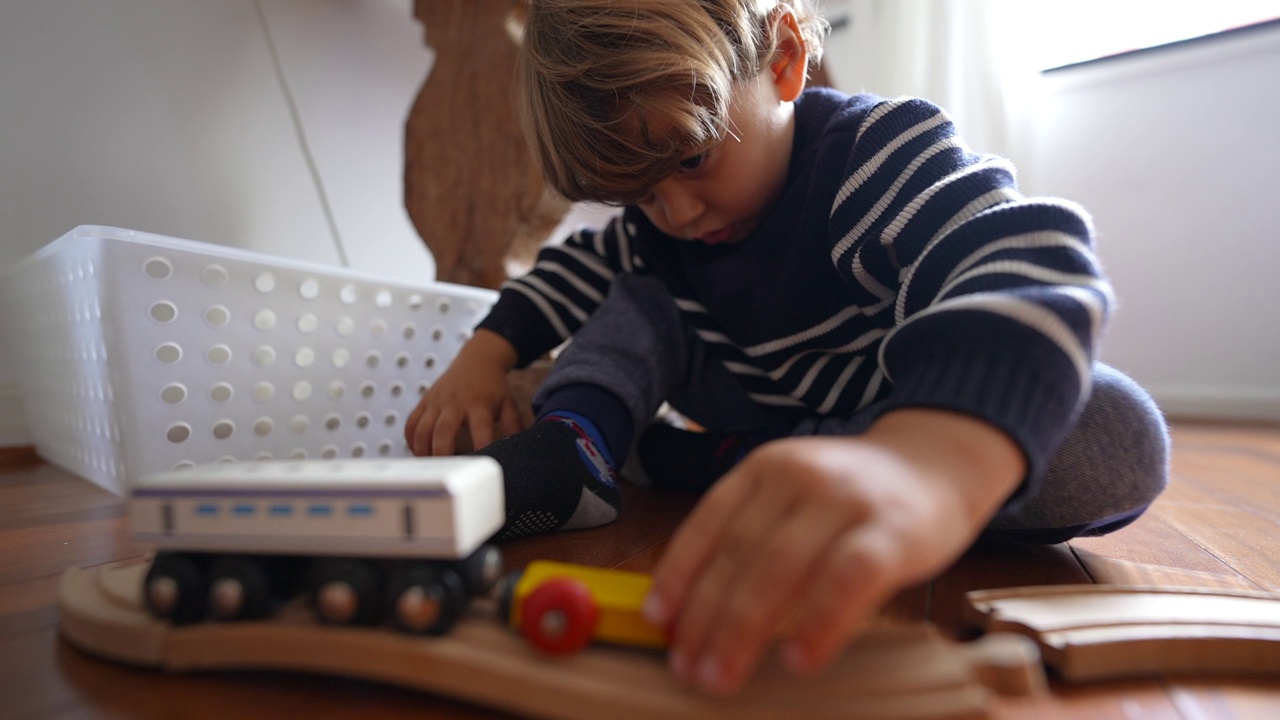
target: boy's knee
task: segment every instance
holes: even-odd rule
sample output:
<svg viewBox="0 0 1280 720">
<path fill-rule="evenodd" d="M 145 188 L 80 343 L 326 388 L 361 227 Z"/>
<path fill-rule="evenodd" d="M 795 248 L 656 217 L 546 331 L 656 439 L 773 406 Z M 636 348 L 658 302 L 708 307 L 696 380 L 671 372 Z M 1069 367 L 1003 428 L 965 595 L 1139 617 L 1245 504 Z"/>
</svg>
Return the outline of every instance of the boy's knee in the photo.
<svg viewBox="0 0 1280 720">
<path fill-rule="evenodd" d="M 1057 542 L 1077 536 L 1108 533 L 1127 525 L 1139 516 L 1167 486 L 1169 438 L 1165 419 L 1148 393 L 1129 377 L 1108 366 L 1097 364 L 1094 371 L 1092 392 L 1079 417 L 1053 455 L 1042 478 L 1032 484 L 1029 494 L 1011 501 L 989 525 L 988 535 L 1041 542 Z"/>
<path fill-rule="evenodd" d="M 1093 388 L 1090 398 L 1077 423 L 1082 440 L 1091 440 L 1110 448 L 1110 459 L 1119 466 L 1130 471 L 1134 482 L 1148 489 L 1148 504 L 1164 489 L 1168 476 L 1169 433 L 1163 415 L 1150 395 L 1131 378 L 1109 366 L 1097 364 L 1093 376 Z"/>
</svg>

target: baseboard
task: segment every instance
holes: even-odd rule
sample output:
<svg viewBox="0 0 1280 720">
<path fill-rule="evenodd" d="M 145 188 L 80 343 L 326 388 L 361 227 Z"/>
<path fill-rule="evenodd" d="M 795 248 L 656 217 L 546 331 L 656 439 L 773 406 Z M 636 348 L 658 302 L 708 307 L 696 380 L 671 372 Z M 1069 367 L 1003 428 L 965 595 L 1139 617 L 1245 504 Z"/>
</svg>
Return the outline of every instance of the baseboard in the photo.
<svg viewBox="0 0 1280 720">
<path fill-rule="evenodd" d="M 17 386 L 12 384 L 0 384 L 0 448 L 32 446 L 33 438 L 28 427 Z"/>
<path fill-rule="evenodd" d="M 1148 390 L 1167 417 L 1182 419 L 1200 419 L 1280 422 L 1280 390 L 1231 387 L 1176 387 L 1146 386 Z"/>
</svg>

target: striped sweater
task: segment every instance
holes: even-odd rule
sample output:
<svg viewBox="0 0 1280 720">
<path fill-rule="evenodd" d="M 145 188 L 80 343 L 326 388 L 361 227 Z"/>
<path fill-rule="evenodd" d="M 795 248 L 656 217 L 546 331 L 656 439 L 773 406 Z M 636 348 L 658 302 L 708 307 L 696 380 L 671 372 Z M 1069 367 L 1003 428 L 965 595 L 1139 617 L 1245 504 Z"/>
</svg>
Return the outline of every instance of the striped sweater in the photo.
<svg viewBox="0 0 1280 720">
<path fill-rule="evenodd" d="M 513 342 L 523 366 L 568 338 L 592 315 L 618 273 L 653 273 L 667 282 L 682 314 L 757 403 L 804 417 L 846 418 L 880 400 L 880 408 L 919 406 L 956 410 L 977 416 L 1005 430 L 1023 447 L 1035 477 L 1088 393 L 1095 344 L 1108 315 L 1111 293 L 1091 248 L 1091 226 L 1081 209 L 1060 200 L 1025 198 L 1016 190 L 1013 167 L 1003 158 L 970 152 L 943 111 L 923 100 L 848 96 L 826 89 L 809 89 L 797 101 L 793 152 L 784 192 L 751 237 L 736 245 L 711 246 L 665 237 L 637 208 L 629 207 L 603 229 L 579 231 L 562 244 L 543 248 L 531 273 L 506 283 L 497 304 L 482 324 Z"/>
</svg>

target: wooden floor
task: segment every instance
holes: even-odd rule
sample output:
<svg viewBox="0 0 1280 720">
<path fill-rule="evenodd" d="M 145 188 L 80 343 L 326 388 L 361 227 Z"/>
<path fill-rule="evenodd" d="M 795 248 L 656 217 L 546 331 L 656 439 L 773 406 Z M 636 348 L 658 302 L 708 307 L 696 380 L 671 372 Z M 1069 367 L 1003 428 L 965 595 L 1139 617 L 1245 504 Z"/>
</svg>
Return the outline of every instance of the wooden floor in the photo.
<svg viewBox="0 0 1280 720">
<path fill-rule="evenodd" d="M 144 550 L 130 540 L 119 499 L 23 451 L 0 455 L 0 718 L 15 720 L 57 718 L 497 718 L 487 710 L 419 693 L 363 682 L 277 673 L 234 673 L 171 675 L 119 666 L 87 657 L 59 640 L 54 602 L 58 577 L 66 567 L 97 565 L 140 555 Z M 1179 423 L 1174 426 L 1173 485 L 1144 518 L 1116 535 L 1050 547 L 982 546 L 970 551 L 956 566 L 927 585 L 903 592 L 883 611 L 886 618 L 929 619 L 958 634 L 964 630 L 959 615 L 961 594 L 972 589 L 1054 583 L 1117 583 L 1246 588 L 1280 592 L 1280 427 Z M 1181 678 L 1068 687 L 1055 682 L 1048 697 L 1000 701 L 993 713 L 996 718 L 1174 718 L 1192 720 L 1227 718 L 1280 719 L 1280 681 Z M 524 540 L 505 547 L 508 566 L 519 567 L 535 557 L 641 570 L 651 569 L 676 524 L 692 503 L 687 498 L 657 495 L 637 489 L 628 492 L 625 519 L 608 528 Z"/>
</svg>

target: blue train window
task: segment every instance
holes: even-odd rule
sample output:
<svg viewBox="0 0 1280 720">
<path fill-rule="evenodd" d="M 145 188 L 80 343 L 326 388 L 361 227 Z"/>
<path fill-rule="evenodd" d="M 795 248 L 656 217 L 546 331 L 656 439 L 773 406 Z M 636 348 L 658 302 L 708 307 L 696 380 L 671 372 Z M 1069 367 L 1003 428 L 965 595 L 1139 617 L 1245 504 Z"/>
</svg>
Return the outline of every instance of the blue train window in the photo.
<svg viewBox="0 0 1280 720">
<path fill-rule="evenodd" d="M 313 504 L 308 507 L 308 512 L 311 516 L 326 517 L 330 516 L 332 513 L 332 506 L 328 504 Z"/>
<path fill-rule="evenodd" d="M 348 508 L 348 512 L 350 516 L 366 517 L 373 514 L 373 505 L 366 503 L 361 503 L 359 504 L 351 504 Z"/>
<path fill-rule="evenodd" d="M 237 516 L 248 516 L 253 514 L 255 510 L 254 506 L 249 503 L 238 503 L 233 506 L 232 513 Z"/>
<path fill-rule="evenodd" d="M 213 503 L 201 503 L 196 506 L 195 511 L 197 515 L 204 516 L 210 516 L 217 515 L 219 508 L 217 504 Z"/>
<path fill-rule="evenodd" d="M 293 506 L 288 504 L 272 504 L 269 511 L 272 516 L 290 516 L 293 512 Z"/>
</svg>

